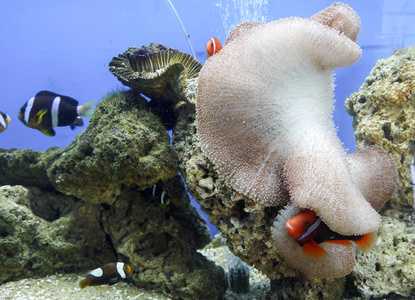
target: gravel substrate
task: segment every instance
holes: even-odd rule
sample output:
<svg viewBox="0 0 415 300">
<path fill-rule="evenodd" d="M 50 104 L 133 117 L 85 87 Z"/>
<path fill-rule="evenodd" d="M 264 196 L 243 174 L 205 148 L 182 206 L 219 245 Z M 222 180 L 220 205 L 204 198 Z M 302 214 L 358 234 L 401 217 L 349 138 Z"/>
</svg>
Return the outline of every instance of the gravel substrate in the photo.
<svg viewBox="0 0 415 300">
<path fill-rule="evenodd" d="M 158 300 L 171 299 L 160 294 L 140 289 L 133 285 L 121 282 L 111 286 L 105 285 L 93 287 L 87 287 L 81 290 L 78 286 L 79 281 L 85 277 L 74 274 L 56 274 L 44 278 L 34 279 L 30 278 L 6 283 L 0 286 L 0 299 L 21 300 L 27 299 L 36 300 L 50 300 L 57 299 L 61 300 L 86 299 L 97 299 L 114 300 L 129 299 L 133 300 L 138 299 L 148 300 L 153 299 Z"/>
<path fill-rule="evenodd" d="M 118 300 L 125 299 L 134 300 L 138 299 L 153 300 L 164 300 L 169 298 L 161 294 L 147 291 L 125 282 L 120 282 L 111 286 L 106 285 L 93 287 L 87 287 L 81 290 L 78 286 L 79 281 L 84 278 L 78 274 L 57 274 L 38 279 L 30 278 L 6 283 L 0 286 L 0 300 L 24 300 L 28 299 L 35 300 L 52 300 L 57 299 L 61 300 L 86 299 Z M 245 294 L 235 294 L 228 290 L 226 294 L 226 299 L 231 300 L 260 300 L 265 299 L 266 294 L 269 289 L 269 281 L 265 276 L 255 269 L 250 268 L 250 292 Z M 214 261 L 227 271 L 228 267 L 228 261 L 233 255 L 226 246 L 222 247 L 206 249 L 200 252 L 209 259 Z"/>
</svg>

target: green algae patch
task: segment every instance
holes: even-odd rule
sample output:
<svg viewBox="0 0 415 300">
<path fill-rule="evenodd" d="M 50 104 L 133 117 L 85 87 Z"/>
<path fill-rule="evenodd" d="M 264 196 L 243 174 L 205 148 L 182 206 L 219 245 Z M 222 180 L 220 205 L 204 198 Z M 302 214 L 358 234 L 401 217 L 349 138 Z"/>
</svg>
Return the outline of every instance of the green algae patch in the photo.
<svg viewBox="0 0 415 300">
<path fill-rule="evenodd" d="M 77 136 L 73 143 L 67 147 L 65 153 L 56 160 L 47 171 L 49 176 L 61 192 L 75 196 L 91 204 L 106 203 L 111 204 L 120 193 L 123 185 L 135 185 L 143 189 L 150 187 L 160 180 L 164 180 L 173 177 L 177 172 L 177 160 L 170 146 L 170 139 L 159 118 L 151 113 L 147 106 L 147 101 L 138 94 L 131 91 L 112 93 L 102 100 L 90 122 L 88 128 Z"/>
</svg>

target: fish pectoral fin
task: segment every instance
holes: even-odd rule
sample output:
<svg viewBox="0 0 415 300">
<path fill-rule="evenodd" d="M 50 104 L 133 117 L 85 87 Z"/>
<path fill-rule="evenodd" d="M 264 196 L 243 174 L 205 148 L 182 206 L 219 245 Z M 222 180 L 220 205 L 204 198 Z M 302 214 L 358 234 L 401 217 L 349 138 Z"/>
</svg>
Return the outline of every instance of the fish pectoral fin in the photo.
<svg viewBox="0 0 415 300">
<path fill-rule="evenodd" d="M 77 127 L 83 126 L 84 124 L 82 118 L 78 116 L 74 122 L 74 124 L 73 122 L 70 126 L 70 128 L 73 130 Z"/>
<path fill-rule="evenodd" d="M 351 241 L 347 240 L 328 240 L 330 241 L 325 241 L 326 243 L 330 243 L 346 246 L 350 246 L 352 245 Z"/>
<path fill-rule="evenodd" d="M 111 278 L 108 283 L 110 285 L 112 285 L 116 284 L 119 280 L 116 276 L 115 278 Z"/>
<path fill-rule="evenodd" d="M 41 132 L 48 136 L 55 136 L 56 133 L 55 132 L 52 128 L 43 128 L 45 129 L 40 129 Z"/>
<path fill-rule="evenodd" d="M 378 235 L 374 232 L 370 233 L 368 233 L 363 235 L 360 239 L 354 241 L 354 242 L 359 249 L 363 252 L 367 252 L 371 250 L 376 243 L 377 241 Z"/>
<path fill-rule="evenodd" d="M 303 251 L 304 255 L 312 259 L 319 259 L 327 255 L 327 252 L 322 248 L 313 240 L 312 239 L 308 241 L 303 245 Z"/>
<path fill-rule="evenodd" d="M 82 280 L 79 282 L 79 287 L 82 289 L 89 285 L 90 285 L 90 280 L 91 282 L 90 278 L 86 278 Z"/>
<path fill-rule="evenodd" d="M 37 124 L 41 124 L 43 119 L 43 116 L 47 113 L 47 109 L 42 109 L 35 115 L 38 117 L 37 120 Z"/>
</svg>

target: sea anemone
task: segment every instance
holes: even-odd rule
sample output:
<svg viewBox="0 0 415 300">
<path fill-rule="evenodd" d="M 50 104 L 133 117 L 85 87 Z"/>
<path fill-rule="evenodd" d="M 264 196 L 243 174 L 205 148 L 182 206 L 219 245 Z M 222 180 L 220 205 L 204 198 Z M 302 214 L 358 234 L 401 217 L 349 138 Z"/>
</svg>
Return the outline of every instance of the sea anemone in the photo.
<svg viewBox="0 0 415 300">
<path fill-rule="evenodd" d="M 349 6 L 336 3 L 309 19 L 295 18 L 282 19 L 268 23 L 252 22 L 237 26 L 231 33 L 221 52 L 211 57 L 202 68 L 199 78 L 197 105 L 197 133 L 202 150 L 214 164 L 218 172 L 232 188 L 264 206 L 279 206 L 290 200 L 296 207 L 314 210 L 330 229 L 344 235 L 360 235 L 374 231 L 380 226 L 381 219 L 376 210 L 385 202 L 394 190 L 396 182 L 396 172 L 393 159 L 382 149 L 376 148 L 349 158 L 338 137 L 332 119 L 334 86 L 333 79 L 333 70 L 355 63 L 361 57 L 361 50 L 356 43 L 360 22 L 357 15 Z M 307 272 L 311 277 L 320 277 L 332 273 L 335 277 L 349 272 L 354 264 L 353 251 L 349 249 L 342 251 L 330 245 L 323 245 L 332 256 L 343 256 L 339 273 L 334 267 L 318 274 Z M 372 202 L 374 196 L 381 198 L 379 202 L 371 205 L 362 193 L 367 193 Z M 380 183 L 385 185 L 372 194 L 367 191 Z M 280 238 L 278 234 L 274 234 L 275 240 Z"/>
</svg>

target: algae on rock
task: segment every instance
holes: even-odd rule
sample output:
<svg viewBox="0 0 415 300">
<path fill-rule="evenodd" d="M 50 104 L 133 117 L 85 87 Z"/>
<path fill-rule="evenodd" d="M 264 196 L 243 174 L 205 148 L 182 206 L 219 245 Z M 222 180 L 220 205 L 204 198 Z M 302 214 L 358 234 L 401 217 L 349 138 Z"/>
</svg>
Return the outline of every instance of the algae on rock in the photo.
<svg viewBox="0 0 415 300">
<path fill-rule="evenodd" d="M 75 196 L 90 204 L 113 203 L 120 193 L 123 186 L 135 185 L 143 189 L 153 186 L 156 182 L 173 177 L 177 172 L 177 160 L 170 146 L 170 139 L 159 119 L 146 108 L 147 101 L 138 94 L 132 91 L 113 93 L 101 101 L 87 129 L 79 134 L 71 145 L 67 147 L 65 152 L 54 162 L 48 170 L 49 177 L 61 192 Z"/>
<path fill-rule="evenodd" d="M 78 272 L 87 269 L 95 268 L 97 264 L 104 264 L 109 260 L 116 259 L 113 247 L 106 239 L 106 234 L 102 229 L 100 221 L 101 207 L 86 205 L 72 197 L 57 194 L 53 192 L 45 192 L 36 187 L 26 188 L 19 186 L 2 186 L 0 192 L 0 283 L 23 278 L 37 276 L 43 276 L 57 272 Z"/>
<path fill-rule="evenodd" d="M 111 203 L 117 198 L 123 185 L 135 185 L 143 189 L 150 187 L 160 180 L 171 178 L 177 173 L 177 159 L 170 146 L 170 139 L 158 117 L 152 114 L 146 106 L 147 101 L 136 93 L 130 91 L 111 94 L 100 103 L 87 129 L 77 135 L 76 139 L 65 149 L 52 148 L 44 152 L 38 152 L 30 150 L 0 150 L 0 162 L 5 163 L 0 166 L 2 177 L 0 184 L 13 184 L 32 185 L 47 189 L 54 189 L 65 194 L 75 196 L 90 204 Z"/>
<path fill-rule="evenodd" d="M 205 246 L 212 239 L 206 223 L 191 203 L 181 179 L 178 175 L 178 163 L 175 151 L 171 148 L 163 117 L 155 114 L 161 102 L 149 102 L 140 95 L 140 91 L 131 90 L 111 93 L 98 106 L 86 130 L 77 135 L 71 145 L 64 149 L 50 149 L 44 152 L 25 150 L 0 150 L 1 184 L 18 184 L 29 185 L 40 194 L 50 193 L 54 195 L 50 205 L 38 198 L 30 204 L 30 208 L 8 201 L 1 210 L 6 221 L 0 223 L 0 254 L 5 258 L 2 262 L 6 271 L 4 280 L 49 274 L 59 271 L 86 271 L 112 261 L 125 261 L 133 266 L 132 282 L 140 286 L 160 290 L 174 299 L 222 299 L 227 286 L 224 271 L 195 251 Z M 172 96 L 170 106 L 174 107 L 194 92 L 182 90 L 179 98 Z M 168 201 L 161 201 L 153 193 L 154 184 L 161 187 L 168 197 Z M 27 232 L 20 241 L 13 234 L 15 228 Z M 16 198 L 18 202 L 28 203 L 22 191 Z M 173 74 L 171 78 L 181 78 L 185 69 L 178 67 L 180 74 Z M 82 260 L 74 257 L 72 252 L 85 256 Z M 24 269 L 17 267 L 18 262 L 23 263 Z M 43 257 L 43 253 L 51 257 L 49 261 Z M 34 267 L 32 272 L 24 272 L 30 267 Z M 109 248 L 110 254 L 100 253 Z M 188 81 L 181 87 L 186 90 Z M 77 249 L 78 245 L 88 245 Z M 58 200 L 67 198 L 67 202 Z M 18 216 L 12 217 L 16 211 Z M 21 222 L 22 218 L 29 222 Z"/>
<path fill-rule="evenodd" d="M 210 235 L 206 228 L 199 226 L 205 222 L 193 207 L 190 207 L 190 201 L 179 176 L 165 182 L 164 188 L 170 199 L 169 204 L 163 204 L 145 196 L 145 191 L 141 193 L 135 189 L 125 190 L 113 205 L 103 215 L 104 228 L 109 235 L 118 253 L 129 258 L 129 262 L 134 271 L 131 278 L 138 286 L 159 290 L 174 299 L 221 299 L 227 287 L 227 283 L 224 271 L 196 251 L 206 245 L 210 240 Z"/>
</svg>

